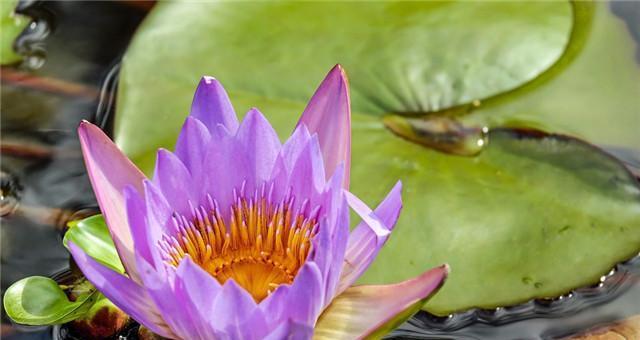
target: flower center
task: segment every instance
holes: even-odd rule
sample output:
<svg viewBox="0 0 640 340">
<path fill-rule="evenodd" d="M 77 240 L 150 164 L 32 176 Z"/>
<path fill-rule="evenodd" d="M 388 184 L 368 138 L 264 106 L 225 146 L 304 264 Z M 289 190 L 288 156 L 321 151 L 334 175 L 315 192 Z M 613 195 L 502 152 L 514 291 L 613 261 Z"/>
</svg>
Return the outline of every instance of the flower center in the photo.
<svg viewBox="0 0 640 340">
<path fill-rule="evenodd" d="M 263 186 L 259 194 L 257 189 L 252 198 L 246 198 L 242 189 L 240 196 L 234 191 L 234 202 L 231 206 L 227 225 L 221 214 L 217 201 L 208 196 L 208 207 L 201 206 L 191 209 L 191 219 L 174 212 L 173 219 L 175 233 L 172 237 L 165 235 L 160 244 L 165 260 L 169 265 L 177 267 L 182 259 L 187 255 L 222 284 L 231 278 L 250 293 L 257 302 L 263 301 L 279 284 L 291 284 L 299 269 L 305 261 L 311 247 L 311 241 L 316 232 L 319 207 L 308 213 L 308 203 L 307 199 L 295 209 L 295 197 L 288 195 L 276 205 L 272 203 Z"/>
</svg>

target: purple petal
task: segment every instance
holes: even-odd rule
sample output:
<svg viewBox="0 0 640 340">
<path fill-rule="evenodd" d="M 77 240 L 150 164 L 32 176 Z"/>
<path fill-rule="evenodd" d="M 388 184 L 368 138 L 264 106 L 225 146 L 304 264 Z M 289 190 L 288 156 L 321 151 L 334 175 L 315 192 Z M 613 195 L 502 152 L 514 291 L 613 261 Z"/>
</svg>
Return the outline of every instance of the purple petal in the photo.
<svg viewBox="0 0 640 340">
<path fill-rule="evenodd" d="M 256 308 L 250 317 L 243 321 L 235 324 L 230 324 L 225 328 L 225 332 L 223 338 L 232 339 L 261 340 L 267 335 L 274 326 L 273 324 L 268 324 L 267 319 L 263 312 L 259 309 Z"/>
<path fill-rule="evenodd" d="M 278 201 L 282 200 L 289 189 L 289 178 L 295 164 L 304 148 L 306 147 L 311 138 L 305 125 L 300 125 L 282 146 L 281 150 L 276 159 L 272 173 L 269 180 L 274 184 L 274 190 L 272 194 L 273 201 Z"/>
<path fill-rule="evenodd" d="M 320 267 L 322 253 L 331 253 L 325 257 L 326 267 L 323 273 L 325 284 L 325 294 L 327 303 L 336 295 L 344 265 L 345 253 L 349 235 L 349 210 L 346 205 L 338 211 L 337 227 L 333 228 L 334 232 L 330 234 L 330 240 L 328 245 L 322 245 L 323 241 L 326 242 L 323 237 L 319 238 L 318 243 L 314 243 L 313 256 L 313 260 L 317 262 Z M 324 234 L 321 230 L 318 236 Z"/>
<path fill-rule="evenodd" d="M 345 190 L 342 189 L 342 184 L 344 176 L 344 165 L 339 165 L 334 173 L 325 184 L 324 191 L 324 198 L 325 202 L 323 205 L 328 216 L 331 227 L 338 226 L 336 219 L 340 217 L 338 213 L 342 208 L 346 206 L 345 195 Z"/>
<path fill-rule="evenodd" d="M 281 156 L 283 160 L 286 167 L 287 173 L 289 173 L 292 171 L 296 161 L 300 156 L 301 153 L 310 141 L 311 137 L 310 133 L 305 125 L 299 125 L 294 131 L 293 133 L 287 140 L 282 147 Z"/>
<path fill-rule="evenodd" d="M 176 338 L 172 331 L 169 329 L 163 319 L 158 315 L 155 305 L 143 287 L 140 286 L 132 280 L 109 269 L 91 258 L 72 242 L 68 242 L 69 249 L 76 263 L 88 280 L 113 303 L 134 319 L 159 335 L 169 338 Z"/>
<path fill-rule="evenodd" d="M 197 338 L 196 336 L 197 332 L 194 326 L 196 323 L 189 312 L 192 306 L 184 301 L 178 299 L 178 295 L 175 290 L 176 275 L 174 270 L 166 267 L 161 267 L 157 270 L 142 258 L 138 258 L 138 267 L 146 289 L 151 299 L 156 306 L 158 312 L 169 327 L 178 338 L 185 339 Z"/>
<path fill-rule="evenodd" d="M 182 214 L 186 214 L 190 212 L 189 201 L 195 202 L 195 195 L 193 195 L 192 183 L 193 183 L 191 175 L 189 171 L 179 158 L 172 153 L 165 149 L 159 149 L 157 153 L 157 157 L 154 177 L 153 182 L 161 191 L 164 197 L 166 198 L 172 209 Z"/>
<path fill-rule="evenodd" d="M 150 180 L 145 180 L 144 183 L 146 210 L 146 223 L 145 230 L 140 232 L 146 232 L 146 238 L 150 253 L 154 260 L 153 263 L 155 268 L 159 268 L 159 266 L 164 266 L 164 262 L 161 257 L 159 251 L 159 243 L 164 235 L 173 235 L 174 228 L 171 224 L 171 216 L 173 211 L 160 190 Z"/>
<path fill-rule="evenodd" d="M 319 269 L 325 282 L 324 293 L 327 301 L 333 296 L 334 284 L 331 273 L 336 271 L 340 272 L 342 268 L 342 264 L 344 260 L 344 254 L 334 256 L 335 243 L 338 239 L 334 237 L 329 230 L 328 225 L 328 220 L 325 218 L 319 221 L 319 225 L 318 232 L 312 241 L 312 247 L 308 259 L 314 262 Z M 348 236 L 348 229 L 346 234 Z"/>
<path fill-rule="evenodd" d="M 294 322 L 290 320 L 281 324 L 264 338 L 264 340 L 281 340 L 285 339 L 290 340 L 304 340 L 311 339 L 313 335 L 313 329 L 311 326 Z"/>
<path fill-rule="evenodd" d="M 347 339 L 364 338 L 384 327 L 394 326 L 410 317 L 414 309 L 418 309 L 430 295 L 434 293 L 443 283 L 449 271 L 447 264 L 426 272 L 415 278 L 395 284 L 387 285 L 356 286 L 349 288 L 336 298 L 323 313 L 316 325 L 314 337 L 321 339 Z"/>
<path fill-rule="evenodd" d="M 281 321 L 286 319 L 288 309 L 286 305 L 288 296 L 289 295 L 290 285 L 283 285 L 285 284 L 279 286 L 263 300 L 260 302 L 259 307 L 263 312 L 263 313 L 269 317 L 268 321 L 272 323 Z"/>
<path fill-rule="evenodd" d="M 289 319 L 301 324 L 310 325 L 314 325 L 324 305 L 324 294 L 322 274 L 316 264 L 308 260 L 299 271 L 291 285 L 281 285 L 264 300 L 260 304 L 260 308 L 267 317 L 270 323 L 277 323 Z"/>
<path fill-rule="evenodd" d="M 142 182 L 145 176 L 117 147 L 99 128 L 90 123 L 84 121 L 79 124 L 78 133 L 87 170 L 98 202 L 105 219 L 121 260 L 129 276 L 139 282 L 139 278 L 135 266 L 134 247 L 126 212 L 123 190 L 127 185 L 131 185 L 140 192 L 142 191 Z"/>
<path fill-rule="evenodd" d="M 233 189 L 240 190 L 244 181 L 248 176 L 249 168 L 242 145 L 232 136 L 227 136 L 218 140 L 215 145 L 211 145 L 206 151 L 204 158 L 204 165 L 203 174 L 201 180 L 193 179 L 200 185 L 198 197 L 204 197 L 208 194 L 215 198 L 219 204 L 222 213 L 227 220 L 228 211 L 233 199 Z"/>
<path fill-rule="evenodd" d="M 346 247 L 349 236 L 349 210 L 342 187 L 342 167 L 340 165 L 326 184 L 323 195 L 323 212 L 326 218 L 320 219 L 318 233 L 314 239 L 311 253 L 309 258 L 313 260 L 319 267 L 323 275 L 325 283 L 325 291 L 326 301 L 328 301 L 334 296 L 343 266 Z"/>
<path fill-rule="evenodd" d="M 247 189 L 251 190 L 265 182 L 270 178 L 276 158 L 280 152 L 281 144 L 276 132 L 267 120 L 257 109 L 253 108 L 246 115 L 238 130 L 236 137 L 244 149 L 243 153 L 247 159 L 246 164 L 248 168 Z"/>
<path fill-rule="evenodd" d="M 203 161 L 203 157 L 210 146 L 211 134 L 207 127 L 200 121 L 193 117 L 187 117 L 176 142 L 175 153 L 181 160 L 191 174 L 194 180 L 198 180 L 202 173 Z"/>
<path fill-rule="evenodd" d="M 213 132 L 214 128 L 219 124 L 225 126 L 227 130 L 233 133 L 238 129 L 238 120 L 232 105 L 226 92 L 220 82 L 213 77 L 203 76 L 195 92 L 191 109 L 191 115 L 201 121 Z"/>
<path fill-rule="evenodd" d="M 312 135 L 317 133 L 321 147 L 327 176 L 331 175 L 339 164 L 345 164 L 344 188 L 348 188 L 351 151 L 351 122 L 350 101 L 348 91 L 348 83 L 345 72 L 340 65 L 336 65 L 325 78 L 309 102 L 300 119 L 298 125 L 302 124 L 306 125 Z"/>
<path fill-rule="evenodd" d="M 298 272 L 289 290 L 288 299 L 286 308 L 290 314 L 289 319 L 303 324 L 314 325 L 324 306 L 324 288 L 322 275 L 318 267 L 312 262 L 307 261 Z"/>
<path fill-rule="evenodd" d="M 338 292 L 342 291 L 354 283 L 364 272 L 377 255 L 380 249 L 385 243 L 399 216 L 402 206 L 401 193 L 403 184 L 399 181 L 380 204 L 374 212 L 355 196 L 347 192 L 347 201 L 352 208 L 363 220 L 354 230 L 350 235 L 345 256 L 345 263 L 339 285 Z"/>
<path fill-rule="evenodd" d="M 295 162 L 289 178 L 289 184 L 286 188 L 291 188 L 293 195 L 300 200 L 305 199 L 309 199 L 311 206 L 314 207 L 320 203 L 320 196 L 324 188 L 325 182 L 325 176 L 324 169 L 322 165 L 322 157 L 317 137 L 314 135 L 300 153 L 298 158 Z"/>
<path fill-rule="evenodd" d="M 187 256 L 181 261 L 177 271 L 177 277 L 181 282 L 185 289 L 187 294 L 188 300 L 184 301 L 190 301 L 198 308 L 199 312 L 207 318 L 211 320 L 215 319 L 213 312 L 213 302 L 218 295 L 222 290 L 220 283 L 207 272 L 197 265 Z"/>
<path fill-rule="evenodd" d="M 189 328 L 190 335 L 183 334 L 183 338 L 196 339 L 210 339 L 221 338 L 221 334 L 217 333 L 212 326 L 215 322 L 215 316 L 212 312 L 213 302 L 218 294 L 222 289 L 218 281 L 193 262 L 189 256 L 181 261 L 176 272 L 175 298 L 181 305 L 182 312 L 188 316 L 189 321 L 186 326 Z"/>
<path fill-rule="evenodd" d="M 154 256 L 151 249 L 152 246 L 149 242 L 147 235 L 149 228 L 147 227 L 146 208 L 145 201 L 134 187 L 128 186 L 124 188 L 124 192 L 128 222 L 131 227 L 131 232 L 135 248 L 135 256 L 140 256 L 150 263 L 154 263 Z"/>
<path fill-rule="evenodd" d="M 257 308 L 257 304 L 249 293 L 237 284 L 233 279 L 229 279 L 224 284 L 221 291 L 213 302 L 212 311 L 211 316 L 215 318 L 215 326 L 217 330 L 223 330 L 236 324 L 242 323 L 254 315 Z"/>
</svg>

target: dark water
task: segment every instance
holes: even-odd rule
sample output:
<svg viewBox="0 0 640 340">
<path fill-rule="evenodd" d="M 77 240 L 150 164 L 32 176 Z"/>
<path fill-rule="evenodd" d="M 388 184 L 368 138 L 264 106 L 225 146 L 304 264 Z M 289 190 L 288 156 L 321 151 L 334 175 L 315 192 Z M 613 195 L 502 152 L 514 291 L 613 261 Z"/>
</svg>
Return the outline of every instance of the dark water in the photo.
<svg viewBox="0 0 640 340">
<path fill-rule="evenodd" d="M 104 80 L 119 60 L 135 29 L 147 13 L 144 2 L 44 2 L 20 4 L 21 11 L 36 18 L 36 22 L 18 40 L 18 49 L 29 56 L 21 66 L 2 68 L 1 106 L 2 118 L 2 173 L 0 209 L 2 214 L 1 241 L 1 281 L 2 295 L 10 284 L 24 277 L 34 275 L 50 275 L 68 266 L 69 256 L 61 241 L 61 232 L 69 218 L 95 212 L 97 207 L 85 170 L 75 129 L 80 119 L 86 119 L 104 125 L 106 108 L 102 104 L 101 115 L 97 115 Z M 47 335 L 22 334 L 11 325 L 2 310 L 2 337 L 8 339 L 24 339 L 51 338 Z M 110 87 L 102 95 L 103 99 L 108 99 Z"/>
<path fill-rule="evenodd" d="M 94 213 L 97 208 L 84 167 L 75 130 L 81 118 L 93 121 L 108 131 L 117 81 L 118 63 L 135 29 L 153 4 L 136 0 L 109 2 L 64 2 L 20 3 L 20 11 L 33 17 L 35 21 L 17 41 L 18 50 L 28 56 L 22 65 L 2 68 L 1 104 L 2 120 L 2 147 L 0 211 L 1 216 L 1 293 L 12 283 L 24 277 L 34 275 L 51 275 L 68 267 L 69 256 L 61 242 L 62 231 L 68 220 Z M 392 334 L 396 338 L 439 339 L 513 339 L 558 338 L 604 323 L 640 313 L 640 258 L 620 265 L 597 286 L 581 288 L 566 296 L 552 300 L 533 301 L 519 306 L 494 310 L 474 310 L 444 318 L 436 318 L 422 312 Z M 51 330 L 47 328 L 28 328 L 12 325 L 2 309 L 2 337 L 8 339 L 51 339 Z M 612 5 L 614 12 L 623 19 L 636 39 L 640 39 L 640 2 L 620 2 Z M 624 160 L 632 167 L 640 168 L 636 152 L 609 150 Z"/>
</svg>

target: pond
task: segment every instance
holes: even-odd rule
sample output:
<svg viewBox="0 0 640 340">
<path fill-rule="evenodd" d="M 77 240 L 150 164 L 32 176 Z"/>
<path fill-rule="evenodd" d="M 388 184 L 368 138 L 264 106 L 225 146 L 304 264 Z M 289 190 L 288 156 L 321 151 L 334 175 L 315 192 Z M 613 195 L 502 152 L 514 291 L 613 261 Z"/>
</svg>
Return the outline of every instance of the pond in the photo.
<svg viewBox="0 0 640 340">
<path fill-rule="evenodd" d="M 20 63 L 2 67 L 1 108 L 2 120 L 1 245 L 1 280 L 3 296 L 9 286 L 22 278 L 35 275 L 52 276 L 68 269 L 70 264 L 69 253 L 61 242 L 68 222 L 100 213 L 86 172 L 75 128 L 82 119 L 92 122 L 111 134 L 123 124 L 114 122 L 122 58 L 136 30 L 154 6 L 154 2 L 136 1 L 42 2 L 20 1 L 17 11 L 30 17 L 34 20 L 16 40 L 15 48 L 25 59 Z M 636 256 L 620 263 L 600 280 L 555 297 L 536 299 L 512 306 L 483 309 L 469 309 L 440 317 L 422 310 L 388 336 L 400 339 L 512 339 L 562 338 L 581 333 L 594 327 L 640 314 L 640 257 Z M 640 62 L 640 5 L 630 2 L 612 2 L 607 7 L 636 41 L 636 62 Z M 2 335 L 7 339 L 51 339 L 54 332 L 51 327 L 28 327 L 12 323 L 2 308 Z M 633 147 L 597 144 L 618 159 L 636 176 L 640 173 L 640 143 Z M 640 102 L 636 102 L 636 117 L 640 116 Z M 636 327 L 636 337 L 640 332 L 640 327 Z"/>
</svg>

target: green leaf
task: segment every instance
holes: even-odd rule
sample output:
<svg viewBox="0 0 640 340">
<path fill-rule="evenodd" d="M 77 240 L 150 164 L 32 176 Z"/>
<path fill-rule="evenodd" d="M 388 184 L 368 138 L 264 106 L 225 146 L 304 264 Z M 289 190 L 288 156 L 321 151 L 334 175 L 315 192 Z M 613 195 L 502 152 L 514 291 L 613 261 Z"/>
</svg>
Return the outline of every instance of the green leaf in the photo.
<svg viewBox="0 0 640 340">
<path fill-rule="evenodd" d="M 490 127 L 509 126 L 534 126 L 545 130 L 577 136 L 595 144 L 610 147 L 622 147 L 637 153 L 640 147 L 640 134 L 637 129 L 640 125 L 640 101 L 638 97 L 640 90 L 640 66 L 635 58 L 636 44 L 623 21 L 612 14 L 608 8 L 610 4 L 605 2 L 590 3 L 579 1 L 576 4 L 578 12 L 576 25 L 579 29 L 568 51 L 556 67 L 538 81 L 516 92 L 500 98 L 494 102 L 489 101 L 472 110 L 470 115 L 463 117 L 463 123 Z"/>
<path fill-rule="evenodd" d="M 559 79 L 578 62 L 596 36 L 614 58 L 631 51 L 631 37 L 603 3 L 596 5 L 593 28 L 573 32 L 574 39 L 585 39 L 584 47 L 567 50 L 575 55 L 552 68 L 566 47 L 571 15 L 568 2 L 500 3 L 365 3 L 361 4 L 218 2 L 212 3 L 160 3 L 141 27 L 125 57 L 120 80 L 115 130 L 116 141 L 148 174 L 152 170 L 157 146 L 171 148 L 189 108 L 194 89 L 202 74 L 215 75 L 226 87 L 239 113 L 255 105 L 266 114 L 282 138 L 286 138 L 318 83 L 335 62 L 342 63 L 350 77 L 353 111 L 352 191 L 372 205 L 380 201 L 398 178 L 404 182 L 405 207 L 393 235 L 360 283 L 391 283 L 414 277 L 426 268 L 449 262 L 453 272 L 440 292 L 426 306 L 427 310 L 440 315 L 477 306 L 486 308 L 519 303 L 531 298 L 556 296 L 594 282 L 616 263 L 640 251 L 640 190 L 637 182 L 618 161 L 585 143 L 570 138 L 551 135 L 534 136 L 503 130 L 488 133 L 488 147 L 462 154 L 479 154 L 473 158 L 442 154 L 398 138 L 385 129 L 380 117 L 383 113 L 431 112 L 491 97 L 515 88 L 513 98 L 525 98 Z M 568 82 L 565 97 L 539 94 L 530 106 L 550 119 L 551 125 L 536 119 L 535 123 L 552 131 L 563 118 L 552 117 L 567 102 L 577 102 L 591 96 L 601 97 L 601 88 Z M 608 118 L 607 130 L 619 129 L 626 144 L 633 121 L 626 118 L 617 121 L 607 114 L 624 112 L 614 101 L 617 85 L 608 82 L 609 107 L 597 106 L 585 112 L 586 122 L 575 116 L 564 126 L 585 125 L 595 116 Z M 609 69 L 630 73 L 621 77 L 634 77 L 635 71 L 600 62 L 580 72 L 603 74 Z M 529 123 L 530 119 L 499 121 L 500 115 L 486 115 L 475 121 L 477 110 L 464 122 L 485 124 L 484 119 L 496 119 L 496 124 Z M 620 144 L 613 134 L 603 134 L 597 143 Z M 577 16 L 575 25 L 588 25 L 591 15 Z"/>
<path fill-rule="evenodd" d="M 422 112 L 436 110 L 481 99 L 516 87 L 536 77 L 558 59 L 567 43 L 571 25 L 571 6 L 565 2 L 531 2 L 526 4 L 511 2 L 368 2 L 364 3 L 330 2 L 249 2 L 214 1 L 204 3 L 160 2 L 140 28 L 125 56 L 121 75 L 115 129 L 119 144 L 130 156 L 143 157 L 149 146 L 171 145 L 178 132 L 165 126 L 180 126 L 188 110 L 194 88 L 202 75 L 213 75 L 225 85 L 240 113 L 267 100 L 303 105 L 328 70 L 340 62 L 349 73 L 353 110 L 378 116 L 388 112 Z M 299 111 L 288 111 L 294 120 Z M 157 44 L 163 40 L 172 44 Z"/>
<path fill-rule="evenodd" d="M 0 2 L 0 65 L 10 64 L 19 61 L 22 57 L 15 53 L 13 46 L 15 40 L 30 22 L 28 17 L 14 13 L 14 10 L 19 0 L 4 0 Z"/>
<path fill-rule="evenodd" d="M 616 263 L 637 254 L 640 243 L 640 189 L 636 180 L 619 162 L 590 145 L 568 137 L 524 134 L 507 130 L 496 130 L 488 134 L 488 146 L 476 157 L 457 157 L 426 150 L 418 145 L 389 137 L 385 130 L 369 128 L 365 133 L 359 129 L 354 136 L 354 165 L 352 169 L 352 190 L 367 202 L 377 202 L 399 177 L 404 183 L 403 201 L 405 205 L 396 229 L 374 263 L 361 279 L 361 283 L 389 283 L 417 275 L 426 267 L 448 262 L 452 270 L 447 282 L 436 296 L 427 303 L 426 309 L 440 315 L 473 307 L 489 308 L 516 304 L 532 298 L 554 297 L 581 286 L 594 283 Z M 376 145 L 376 153 L 370 152 L 370 145 Z"/>
<path fill-rule="evenodd" d="M 25 278 L 15 283 L 8 288 L 3 299 L 4 307 L 9 317 L 14 321 L 21 324 L 30 325 L 50 325 L 66 323 L 83 316 L 101 295 L 101 294 L 94 289 L 90 290 L 78 295 L 75 301 L 70 301 L 65 293 L 54 280 L 46 277 L 35 276 Z"/>
<path fill-rule="evenodd" d="M 70 223 L 69 229 L 65 234 L 63 242 L 66 247 L 68 242 L 72 242 L 81 248 L 90 256 L 94 259 L 120 273 L 124 273 L 125 271 L 102 215 L 96 215 L 81 220 Z"/>
</svg>

